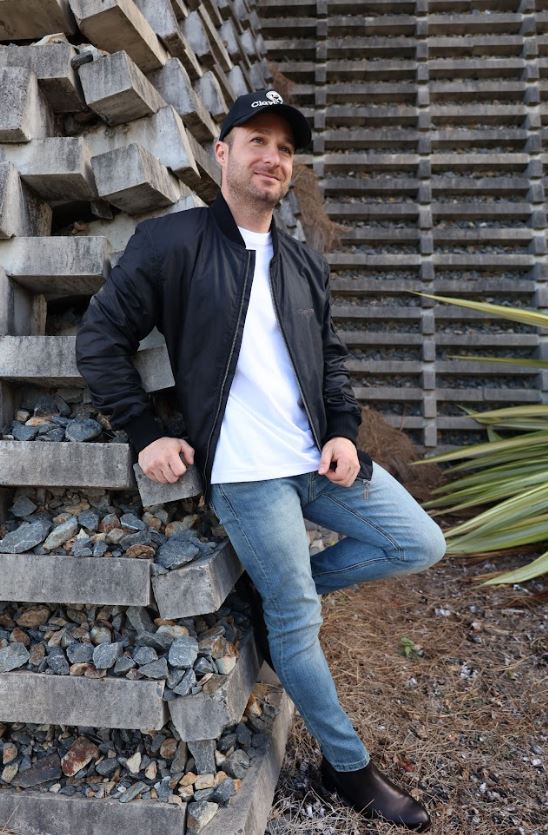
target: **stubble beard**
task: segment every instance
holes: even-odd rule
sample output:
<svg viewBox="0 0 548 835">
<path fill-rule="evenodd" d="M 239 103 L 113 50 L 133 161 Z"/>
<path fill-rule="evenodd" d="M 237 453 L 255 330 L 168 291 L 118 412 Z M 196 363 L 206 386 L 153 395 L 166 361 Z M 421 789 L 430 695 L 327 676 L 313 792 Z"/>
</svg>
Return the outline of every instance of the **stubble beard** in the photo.
<svg viewBox="0 0 548 835">
<path fill-rule="evenodd" d="M 230 176 L 227 172 L 227 184 L 232 194 L 239 204 L 262 213 L 266 210 L 273 210 L 283 197 L 288 193 L 289 185 L 280 188 L 277 194 L 266 189 L 261 189 L 252 182 L 252 174 L 246 182 L 244 177 L 239 177 L 233 173 Z"/>
</svg>

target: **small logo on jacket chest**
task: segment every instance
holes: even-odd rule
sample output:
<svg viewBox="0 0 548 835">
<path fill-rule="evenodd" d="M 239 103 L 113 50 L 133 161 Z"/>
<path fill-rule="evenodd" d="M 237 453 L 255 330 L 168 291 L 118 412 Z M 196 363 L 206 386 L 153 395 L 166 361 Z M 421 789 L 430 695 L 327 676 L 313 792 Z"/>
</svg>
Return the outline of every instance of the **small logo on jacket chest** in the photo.
<svg viewBox="0 0 548 835">
<path fill-rule="evenodd" d="M 298 308 L 297 311 L 298 314 L 304 316 L 311 316 L 314 312 L 314 308 L 310 307 L 306 307 L 308 308 Z"/>
</svg>

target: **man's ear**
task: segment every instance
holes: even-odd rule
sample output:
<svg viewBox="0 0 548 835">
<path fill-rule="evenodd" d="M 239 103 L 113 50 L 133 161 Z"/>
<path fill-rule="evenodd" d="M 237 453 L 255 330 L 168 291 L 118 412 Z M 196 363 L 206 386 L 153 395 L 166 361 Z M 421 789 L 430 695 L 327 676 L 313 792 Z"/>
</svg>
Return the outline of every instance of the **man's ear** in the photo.
<svg viewBox="0 0 548 835">
<path fill-rule="evenodd" d="M 217 162 L 222 166 L 226 159 L 228 149 L 228 145 L 224 142 L 220 140 L 216 140 L 214 148 L 214 152 Z"/>
</svg>

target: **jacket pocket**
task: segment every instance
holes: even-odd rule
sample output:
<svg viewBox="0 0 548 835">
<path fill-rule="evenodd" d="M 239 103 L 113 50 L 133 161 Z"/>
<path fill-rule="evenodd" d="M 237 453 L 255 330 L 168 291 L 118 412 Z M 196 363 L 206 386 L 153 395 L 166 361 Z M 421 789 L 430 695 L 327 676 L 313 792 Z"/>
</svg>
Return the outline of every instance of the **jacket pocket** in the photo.
<svg viewBox="0 0 548 835">
<path fill-rule="evenodd" d="M 360 469 L 357 477 L 370 482 L 372 476 L 373 470 L 373 462 L 371 458 L 367 452 L 358 448 L 357 451 L 358 457 L 360 464 Z"/>
</svg>

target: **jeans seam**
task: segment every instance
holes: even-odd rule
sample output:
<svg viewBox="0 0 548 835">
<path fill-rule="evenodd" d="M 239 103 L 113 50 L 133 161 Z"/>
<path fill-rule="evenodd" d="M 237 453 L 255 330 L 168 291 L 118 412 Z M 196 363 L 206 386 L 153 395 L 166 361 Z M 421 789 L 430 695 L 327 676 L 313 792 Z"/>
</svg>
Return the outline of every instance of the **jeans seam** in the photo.
<svg viewBox="0 0 548 835">
<path fill-rule="evenodd" d="M 372 564 L 378 562 L 390 561 L 389 557 L 381 557 L 369 560 L 366 560 L 341 568 L 319 572 L 314 572 L 314 578 L 334 574 L 341 574 L 352 571 L 363 566 Z"/>
<path fill-rule="evenodd" d="M 392 545 L 395 550 L 404 556 L 394 558 L 398 561 L 405 562 L 405 551 L 386 531 L 369 520 L 364 519 L 351 508 L 331 495 L 325 493 L 321 495 L 335 504 L 344 509 L 344 511 L 353 515 L 359 522 L 372 528 L 378 533 L 385 537 Z M 391 559 L 388 555 L 387 559 Z"/>
</svg>

